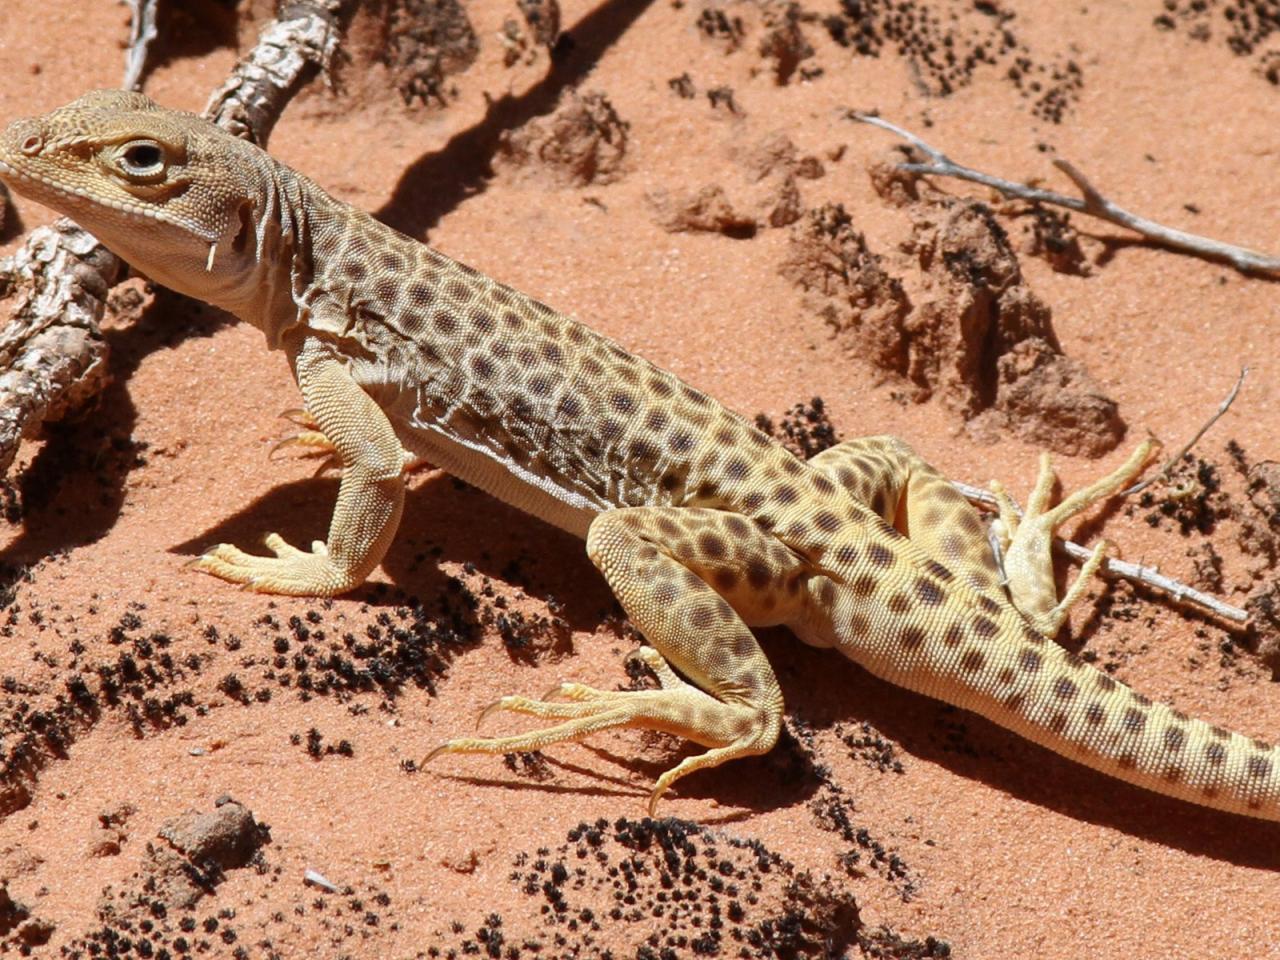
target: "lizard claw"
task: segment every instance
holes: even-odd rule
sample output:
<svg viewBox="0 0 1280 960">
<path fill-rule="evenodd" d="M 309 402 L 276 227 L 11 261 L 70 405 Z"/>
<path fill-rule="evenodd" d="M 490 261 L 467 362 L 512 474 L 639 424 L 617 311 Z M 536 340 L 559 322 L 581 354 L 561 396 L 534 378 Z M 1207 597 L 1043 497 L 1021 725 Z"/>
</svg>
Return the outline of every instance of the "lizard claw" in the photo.
<svg viewBox="0 0 1280 960">
<path fill-rule="evenodd" d="M 477 718 L 475 727 L 478 730 L 487 719 L 494 713 L 503 709 L 505 705 L 504 702 L 510 699 L 509 697 L 501 697 L 491 703 L 481 710 Z"/>
</svg>

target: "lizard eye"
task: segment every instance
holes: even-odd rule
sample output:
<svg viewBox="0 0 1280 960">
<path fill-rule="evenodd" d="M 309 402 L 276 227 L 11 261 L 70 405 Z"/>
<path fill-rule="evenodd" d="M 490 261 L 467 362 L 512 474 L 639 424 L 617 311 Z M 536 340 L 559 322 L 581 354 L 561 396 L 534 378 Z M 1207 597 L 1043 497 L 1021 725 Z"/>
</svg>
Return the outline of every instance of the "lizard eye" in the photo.
<svg viewBox="0 0 1280 960">
<path fill-rule="evenodd" d="M 164 172 L 165 156 L 163 149 L 157 142 L 147 140 L 131 142 L 119 154 L 119 164 L 123 171 L 130 176 L 148 178 L 159 176 Z"/>
</svg>

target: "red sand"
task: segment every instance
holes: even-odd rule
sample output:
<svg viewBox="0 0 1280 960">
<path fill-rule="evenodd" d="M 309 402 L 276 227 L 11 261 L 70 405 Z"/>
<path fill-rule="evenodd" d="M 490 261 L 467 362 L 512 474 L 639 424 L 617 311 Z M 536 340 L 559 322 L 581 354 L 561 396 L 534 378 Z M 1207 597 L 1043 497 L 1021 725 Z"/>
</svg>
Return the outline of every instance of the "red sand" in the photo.
<svg viewBox="0 0 1280 960">
<path fill-rule="evenodd" d="M 477 711 L 504 692 L 537 693 L 565 678 L 609 687 L 625 681 L 620 656 L 634 644 L 600 623 L 612 600 L 576 542 L 434 473 L 416 479 L 398 544 L 377 577 L 433 606 L 453 574 L 478 591 L 484 576 L 525 615 L 545 615 L 553 597 L 572 630 L 572 650 L 513 659 L 491 625 L 453 659 L 434 696 L 410 683 L 386 710 L 378 693 L 309 698 L 268 679 L 276 633 L 259 621 L 318 613 L 329 638 L 365 631 L 396 606 L 255 597 L 181 566 L 203 546 L 226 539 L 248 546 L 271 528 L 297 543 L 323 534 L 335 486 L 302 461 L 266 459 L 297 397 L 281 355 L 268 355 L 253 328 L 223 325 L 167 297 L 110 326 L 117 383 L 80 428 L 26 446 L 8 477 L 27 494 L 24 519 L 0 529 L 0 559 L 33 569 L 17 586 L 11 635 L 0 646 L 8 719 L 21 699 L 46 710 L 71 673 L 117 657 L 138 639 L 161 633 L 184 675 L 145 696 L 191 690 L 182 725 L 131 724 L 123 705 L 79 725 L 65 756 L 39 768 L 27 803 L 0 823 L 0 881 L 53 928 L 44 956 L 97 928 L 103 888 L 128 892 L 161 823 L 229 793 L 271 826 L 265 873 L 239 868 L 195 909 L 199 921 L 231 907 L 236 942 L 201 932 L 209 954 L 304 956 L 401 956 L 457 946 L 491 911 L 503 914 L 508 946 L 542 935 L 542 956 L 570 955 L 540 923 L 539 904 L 507 879 L 518 853 L 559 846 L 579 821 L 642 817 L 649 784 L 676 754 L 667 742 L 628 732 L 550 751 L 547 779 L 517 776 L 497 759 L 446 758 L 411 776 L 399 764 L 472 727 Z M 798 182 L 804 208 L 838 200 L 890 268 L 912 283 L 908 258 L 895 252 L 910 224 L 873 191 L 866 172 L 893 138 L 841 118 L 845 107 L 874 108 L 972 165 L 1019 179 L 1043 177 L 1068 190 L 1037 145 L 1049 143 L 1120 203 L 1167 223 L 1274 252 L 1279 211 L 1280 99 L 1252 56 L 1229 51 L 1220 9 L 1207 42 L 1153 26 L 1160 2 L 1127 5 L 1023 4 L 1010 25 L 1038 63 L 1077 62 L 1085 80 L 1057 125 L 1037 116 L 1000 67 L 983 66 L 952 96 L 927 96 L 898 52 L 858 58 L 813 21 L 801 24 L 823 74 L 778 87 L 760 54 L 758 8 L 726 7 L 747 22 L 742 48 L 731 53 L 698 31 L 696 6 L 651 4 L 628 27 L 617 9 L 590 23 L 622 24 L 579 89 L 603 91 L 629 129 L 625 164 L 616 182 L 564 188 L 509 166 L 430 220 L 439 183 L 467 172 L 426 163 L 485 117 L 486 97 L 518 96 L 543 77 L 547 57 L 506 69 L 495 35 L 515 6 L 470 5 L 482 53 L 445 109 L 405 108 L 383 71 L 358 49 L 337 97 L 315 83 L 285 112 L 271 150 L 350 202 L 378 211 L 453 256 L 573 313 L 743 412 L 774 414 L 818 394 L 843 435 L 894 432 L 951 476 L 984 484 L 992 475 L 1025 494 L 1039 451 L 1018 440 L 979 444 L 942 402 L 898 403 L 896 387 L 842 348 L 779 271 L 789 231 L 763 228 L 749 239 L 662 230 L 648 196 L 740 178 L 739 155 L 777 130 L 825 166 L 823 178 Z M 762 843 L 798 867 L 833 876 L 860 903 L 867 924 L 948 941 L 955 957 L 1280 957 L 1280 916 L 1275 907 L 1280 828 L 1186 806 L 1110 781 L 977 719 L 877 682 L 849 663 L 776 632 L 765 637 L 792 713 L 807 725 L 855 824 L 905 864 L 905 880 L 814 815 L 831 787 L 790 770 L 785 753 L 686 779 L 659 811 Z M 1102 461 L 1058 458 L 1066 489 L 1108 470 L 1147 430 L 1176 447 L 1214 410 L 1245 362 L 1252 370 L 1240 400 L 1197 450 L 1243 496 L 1223 447 L 1233 438 L 1254 462 L 1280 458 L 1280 376 L 1274 284 L 1132 241 L 1116 227 L 1075 219 L 1094 265 L 1088 277 L 1055 273 L 1038 257 L 1020 257 L 1029 286 L 1050 305 L 1061 346 L 1118 402 L 1130 439 Z M 1280 696 L 1258 659 L 1238 648 L 1223 658 L 1221 627 L 1123 587 L 1115 607 L 1096 607 L 1101 585 L 1075 610 L 1073 639 L 1147 694 L 1255 736 L 1280 737 Z M 125 8 L 63 0 L 7 0 L 0 24 L 0 120 L 43 111 L 121 76 Z M 1090 528 L 1133 558 L 1194 581 L 1190 549 L 1212 541 L 1223 556 L 1227 600 L 1242 602 L 1251 561 L 1226 534 L 1186 536 L 1121 508 Z M 199 111 L 237 52 L 189 45 L 150 74 L 145 91 L 165 104 Z M 893 746 L 904 773 L 879 772 L 839 741 L 866 720 Z M 134 806 L 118 856 L 90 856 L 100 813 L 124 801 Z M 603 905 L 596 942 L 633 957 L 641 926 L 611 921 Z M 322 894 L 301 884 L 307 867 L 354 889 L 364 909 Z M 566 2 L 563 23 L 588 55 L 590 6 Z M 355 755 L 307 756 L 310 728 L 331 746 L 348 739 Z M 712 108 L 703 92 L 729 85 L 743 116 Z M 252 702 L 242 706 L 218 687 L 229 672 L 241 678 Z M 51 221 L 50 212 L 18 200 L 23 229 Z M 666 81 L 686 71 L 698 90 L 682 100 Z M 838 858 L 862 850 L 852 877 Z"/>
</svg>

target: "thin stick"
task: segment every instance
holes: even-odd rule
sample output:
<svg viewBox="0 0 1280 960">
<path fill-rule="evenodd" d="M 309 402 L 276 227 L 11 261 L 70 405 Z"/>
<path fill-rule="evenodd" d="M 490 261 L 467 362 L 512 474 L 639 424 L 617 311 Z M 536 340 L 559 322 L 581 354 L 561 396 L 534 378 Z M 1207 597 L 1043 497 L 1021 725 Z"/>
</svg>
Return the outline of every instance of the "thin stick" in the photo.
<svg viewBox="0 0 1280 960">
<path fill-rule="evenodd" d="M 1236 625 L 1245 626 L 1249 619 L 1247 612 L 1162 574 L 1154 567 L 1136 564 L 1106 556 L 1103 560 L 1100 570 L 1112 575 L 1144 584 L 1170 596 L 1178 603 L 1189 603 L 1199 606 Z M 985 489 L 957 481 L 951 482 L 969 501 L 995 508 L 997 504 L 994 495 Z M 1093 550 L 1074 542 L 1055 537 L 1053 542 L 1074 559 L 1084 561 L 1092 555 Z"/>
<path fill-rule="evenodd" d="M 150 45 L 158 34 L 157 19 L 158 0 L 126 0 L 131 12 L 131 22 L 130 35 L 126 53 L 126 64 L 122 88 L 129 90 L 140 90 Z"/>
<path fill-rule="evenodd" d="M 1081 191 L 1083 197 L 1076 197 L 1007 180 L 958 164 L 915 134 L 879 117 L 850 110 L 848 118 L 890 131 L 907 141 L 929 158 L 929 163 L 901 163 L 899 169 L 918 174 L 944 176 L 973 182 L 992 188 L 1005 196 L 1058 206 L 1089 215 L 1129 229 L 1156 243 L 1203 258 L 1227 262 L 1241 273 L 1280 277 L 1280 259 L 1238 246 L 1227 244 L 1161 224 L 1123 209 L 1108 199 L 1071 163 L 1056 157 L 1053 162 Z"/>
<path fill-rule="evenodd" d="M 1141 491 L 1151 484 L 1166 477 L 1175 464 L 1182 459 L 1208 431 L 1227 411 L 1235 400 L 1250 368 L 1244 366 L 1231 390 L 1215 412 L 1201 427 L 1186 445 L 1167 460 L 1157 472 L 1119 493 L 1118 496 L 1125 497 Z"/>
</svg>

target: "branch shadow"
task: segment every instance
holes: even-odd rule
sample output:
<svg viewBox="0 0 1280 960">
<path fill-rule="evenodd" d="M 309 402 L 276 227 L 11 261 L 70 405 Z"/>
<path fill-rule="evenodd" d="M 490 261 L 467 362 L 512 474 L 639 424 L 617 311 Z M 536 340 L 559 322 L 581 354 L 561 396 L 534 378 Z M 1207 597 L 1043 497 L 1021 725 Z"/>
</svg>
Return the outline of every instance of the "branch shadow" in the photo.
<svg viewBox="0 0 1280 960">
<path fill-rule="evenodd" d="M 553 110 L 562 92 L 585 79 L 603 55 L 647 8 L 651 0 L 605 0 L 563 34 L 546 76 L 521 95 L 506 94 L 492 102 L 482 121 L 454 135 L 441 149 L 419 159 L 405 170 L 390 197 L 373 215 L 384 223 L 411 236 L 424 236 L 446 214 L 473 193 L 481 192 L 492 173 L 491 161 L 503 133 L 519 127 L 535 117 Z"/>
<path fill-rule="evenodd" d="M 1241 271 L 1224 259 L 1202 255 L 1174 248 L 1150 239 L 1140 237 L 1107 235 L 1079 230 L 1080 236 L 1086 236 L 1100 244 L 1103 248 L 1101 252 L 1092 262 L 1098 267 L 1106 267 L 1123 252 L 1135 248 L 1146 249 L 1168 253 L 1179 258 L 1188 258 L 1218 266 L 1247 280 L 1271 283 L 1280 283 L 1280 276 L 1259 271 Z"/>
<path fill-rule="evenodd" d="M 73 418 L 43 425 L 44 443 L 15 482 L 21 501 L 22 529 L 3 552 L 6 564 L 31 564 L 54 553 L 95 542 L 113 528 L 124 502 L 126 481 L 133 469 L 145 462 L 146 450 L 132 439 L 138 412 L 128 391 L 128 383 L 144 358 L 156 351 L 192 337 L 208 337 L 231 321 L 229 314 L 165 291 L 132 322 L 102 332 L 109 349 L 107 364 L 108 384 L 89 407 Z"/>
</svg>

